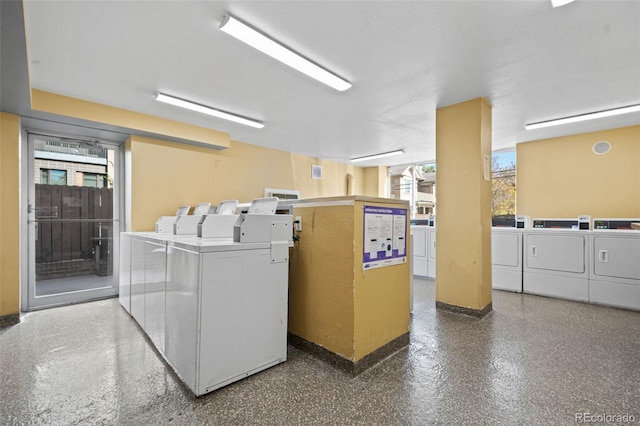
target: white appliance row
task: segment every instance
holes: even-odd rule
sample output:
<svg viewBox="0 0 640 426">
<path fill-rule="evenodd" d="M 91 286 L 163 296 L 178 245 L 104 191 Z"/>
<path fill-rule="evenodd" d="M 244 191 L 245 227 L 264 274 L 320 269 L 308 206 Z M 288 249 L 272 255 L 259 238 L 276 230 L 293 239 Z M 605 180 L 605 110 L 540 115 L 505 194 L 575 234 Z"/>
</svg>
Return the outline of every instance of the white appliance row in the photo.
<svg viewBox="0 0 640 426">
<path fill-rule="evenodd" d="M 283 214 L 240 214 L 230 230 L 224 231 L 235 236 L 231 238 L 201 238 L 194 235 L 179 235 L 155 233 L 121 233 L 120 303 L 134 318 L 169 364 L 195 395 L 202 395 L 286 360 L 287 342 L 287 317 L 289 248 L 292 244 L 292 216 Z"/>
<path fill-rule="evenodd" d="M 512 233 L 522 232 L 522 292 L 637 310 L 640 310 L 640 231 L 625 230 L 594 226 L 594 230 L 551 228 L 535 228 L 522 231 L 512 230 Z M 512 283 L 513 287 L 506 290 L 518 291 L 514 273 Z M 497 267 L 494 260 L 494 272 Z"/>
<path fill-rule="evenodd" d="M 532 221 L 537 227 L 525 229 L 492 227 L 492 287 L 496 289 L 542 295 L 630 309 L 640 310 L 640 231 L 615 229 L 614 222 L 627 228 L 630 220 L 614 219 L 596 219 L 592 230 L 585 229 L 583 220 L 548 219 Z M 430 227 L 413 225 L 411 230 L 414 237 L 414 275 L 432 276 L 426 259 L 435 262 L 435 250 L 432 260 L 429 256 L 428 232 L 433 232 L 433 241 L 435 241 L 435 229 L 426 231 Z"/>
<path fill-rule="evenodd" d="M 413 274 L 418 276 L 430 278 L 435 278 L 435 272 L 436 268 L 435 257 L 436 250 L 435 245 L 435 226 L 423 225 L 411 225 L 411 233 L 413 237 Z"/>
</svg>

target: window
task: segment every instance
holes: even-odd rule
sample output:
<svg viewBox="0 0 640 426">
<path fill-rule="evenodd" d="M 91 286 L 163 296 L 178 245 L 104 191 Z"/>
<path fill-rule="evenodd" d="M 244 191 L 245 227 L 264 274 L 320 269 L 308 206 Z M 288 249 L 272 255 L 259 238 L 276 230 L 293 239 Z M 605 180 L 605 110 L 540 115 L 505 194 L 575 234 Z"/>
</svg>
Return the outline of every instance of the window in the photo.
<svg viewBox="0 0 640 426">
<path fill-rule="evenodd" d="M 411 214 L 412 218 L 419 218 L 428 217 L 435 214 L 435 190 L 436 185 L 435 176 L 435 172 L 436 168 L 435 163 L 425 163 L 423 164 L 416 164 L 393 166 L 389 168 L 389 185 L 391 198 L 407 200 L 411 205 Z"/>
<path fill-rule="evenodd" d="M 67 185 L 67 173 L 65 170 L 47 169 L 40 169 L 40 184 L 63 185 Z"/>
<path fill-rule="evenodd" d="M 515 215 L 516 205 L 515 207 L 516 195 L 516 162 L 515 151 L 508 151 L 506 152 L 494 153 L 492 157 L 492 216 L 508 216 Z"/>
<path fill-rule="evenodd" d="M 89 173 L 83 173 L 83 182 L 82 186 L 89 187 L 103 188 L 107 186 L 107 176 L 103 174 Z"/>
</svg>

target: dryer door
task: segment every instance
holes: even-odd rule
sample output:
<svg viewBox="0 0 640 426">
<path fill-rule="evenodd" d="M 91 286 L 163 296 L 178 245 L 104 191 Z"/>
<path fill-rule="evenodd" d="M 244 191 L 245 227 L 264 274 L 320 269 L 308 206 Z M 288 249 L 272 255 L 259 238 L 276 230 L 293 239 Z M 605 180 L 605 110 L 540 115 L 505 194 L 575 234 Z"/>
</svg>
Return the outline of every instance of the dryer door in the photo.
<svg viewBox="0 0 640 426">
<path fill-rule="evenodd" d="M 599 276 L 632 279 L 640 279 L 640 238 L 600 237 L 594 237 L 594 269 L 595 275 Z"/>
<path fill-rule="evenodd" d="M 585 237 L 581 235 L 575 235 L 561 234 L 557 235 L 549 234 L 528 234 L 525 242 L 526 264 L 527 268 L 563 272 L 577 273 L 581 274 L 586 272 L 586 261 L 585 250 L 586 244 Z"/>
</svg>

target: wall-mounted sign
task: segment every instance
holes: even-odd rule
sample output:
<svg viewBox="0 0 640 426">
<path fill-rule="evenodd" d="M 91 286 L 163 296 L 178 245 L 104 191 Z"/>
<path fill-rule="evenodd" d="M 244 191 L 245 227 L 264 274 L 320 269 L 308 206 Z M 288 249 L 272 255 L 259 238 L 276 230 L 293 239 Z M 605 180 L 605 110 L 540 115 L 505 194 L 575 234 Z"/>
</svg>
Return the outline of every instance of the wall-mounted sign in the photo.
<svg viewBox="0 0 640 426">
<path fill-rule="evenodd" d="M 370 269 L 394 265 L 407 262 L 406 244 L 407 218 L 407 208 L 392 208 L 376 206 L 364 206 L 363 255 L 363 269 Z"/>
</svg>

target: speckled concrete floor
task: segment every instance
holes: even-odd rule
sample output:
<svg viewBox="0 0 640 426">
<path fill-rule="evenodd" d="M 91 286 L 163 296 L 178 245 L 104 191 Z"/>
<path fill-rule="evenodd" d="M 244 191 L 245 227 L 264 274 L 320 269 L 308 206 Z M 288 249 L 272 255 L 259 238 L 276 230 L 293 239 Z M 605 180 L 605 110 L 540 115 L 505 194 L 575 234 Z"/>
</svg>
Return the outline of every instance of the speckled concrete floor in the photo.
<svg viewBox="0 0 640 426">
<path fill-rule="evenodd" d="M 416 280 L 416 306 L 412 322 L 410 346 L 359 376 L 354 378 L 290 346 L 289 361 L 200 398 L 193 397 L 157 354 L 138 327 L 114 299 L 25 314 L 22 323 L 0 331 L 0 425 L 117 424 L 135 425 L 334 424 L 392 425 L 397 424 L 493 425 L 574 424 L 578 413 L 597 415 L 633 415 L 640 424 L 640 313 L 552 299 L 494 291 L 494 311 L 481 320 L 434 310 L 434 281 Z"/>
</svg>

